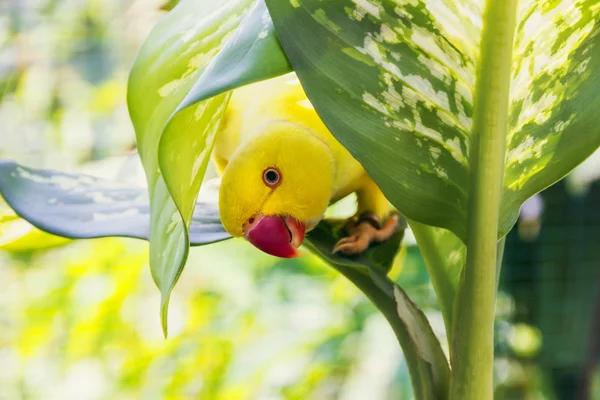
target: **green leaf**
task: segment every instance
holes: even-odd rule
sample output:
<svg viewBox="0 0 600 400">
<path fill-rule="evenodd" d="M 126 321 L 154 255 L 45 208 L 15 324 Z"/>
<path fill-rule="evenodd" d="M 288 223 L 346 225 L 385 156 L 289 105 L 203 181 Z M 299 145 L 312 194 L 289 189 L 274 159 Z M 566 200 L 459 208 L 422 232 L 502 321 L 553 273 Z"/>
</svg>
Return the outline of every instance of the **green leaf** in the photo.
<svg viewBox="0 0 600 400">
<path fill-rule="evenodd" d="M 401 288 L 388 278 L 387 274 L 393 263 L 403 236 L 403 230 L 397 232 L 386 242 L 373 246 L 363 253 L 354 257 L 346 257 L 331 253 L 331 249 L 340 238 L 344 236 L 344 221 L 327 220 L 320 223 L 306 238 L 305 246 L 322 258 L 356 285 L 360 290 L 364 292 L 383 314 L 389 322 L 396 335 L 405 355 L 412 379 L 416 399 L 443 399 L 447 397 L 450 372 L 447 359 L 424 314 L 409 298 Z"/>
<path fill-rule="evenodd" d="M 155 26 L 142 47 L 130 72 L 128 90 L 128 103 L 130 115 L 135 128 L 138 148 L 146 174 L 150 197 L 150 264 L 153 278 L 161 292 L 161 315 L 165 336 L 167 332 L 166 319 L 169 296 L 180 275 L 187 258 L 189 243 L 187 229 L 190 223 L 200 183 L 203 177 L 222 114 L 226 107 L 228 95 L 222 95 L 181 111 L 176 116 L 172 115 L 210 62 L 223 46 L 230 35 L 237 27 L 252 4 L 252 0 L 231 0 L 220 2 L 211 2 L 183 0 Z M 163 135 L 164 126 L 170 118 L 169 129 L 177 134 Z M 159 156 L 162 164 L 168 163 L 168 169 L 160 170 Z M 179 179 L 168 179 L 178 173 Z"/>
<path fill-rule="evenodd" d="M 600 68 L 600 1 L 594 0 L 541 2 L 528 0 L 521 5 L 514 47 L 509 128 L 504 179 L 504 192 L 501 205 L 501 232 L 505 233 L 516 221 L 520 206 L 530 197 L 563 177 L 597 149 L 600 145 Z"/>
<path fill-rule="evenodd" d="M 128 95 L 130 113 L 136 129 L 138 144 L 148 180 L 151 197 L 151 268 L 154 279 L 162 294 L 161 316 L 166 334 L 166 316 L 169 296 L 183 269 L 187 256 L 188 239 L 186 229 L 190 224 L 199 189 L 230 94 L 226 91 L 246 84 L 289 72 L 291 68 L 276 39 L 271 19 L 262 0 L 230 0 L 223 2 L 200 2 L 189 0 L 182 2 L 158 24 L 147 39 L 131 71 Z"/>
<path fill-rule="evenodd" d="M 266 0 L 280 41 L 309 98 L 322 119 L 335 136 L 363 165 L 393 204 L 410 219 L 426 224 L 446 228 L 465 241 L 469 186 L 469 151 L 472 146 L 472 127 L 475 69 L 480 51 L 482 1 L 422 1 L 292 0 L 288 1 Z M 592 0 L 575 2 L 565 0 L 554 2 L 525 1 L 519 11 L 519 31 L 515 42 L 513 84 L 503 197 L 498 237 L 505 236 L 516 220 L 520 205 L 529 197 L 561 178 L 600 146 L 600 126 L 596 112 L 600 105 L 600 1 Z"/>
<path fill-rule="evenodd" d="M 459 283 L 461 272 L 466 262 L 466 247 L 458 237 L 448 230 L 425 225 L 414 221 L 410 221 L 410 227 L 417 241 L 421 254 L 425 261 L 429 275 L 437 297 L 444 320 L 449 340 L 452 331 L 452 319 L 454 302 Z M 452 341 L 448 340 L 451 348 Z"/>
<path fill-rule="evenodd" d="M 148 195 L 146 188 L 135 188 L 130 185 L 101 179 L 82 174 L 71 174 L 58 171 L 27 168 L 9 160 L 0 160 L 0 193 L 12 209 L 22 218 L 41 230 L 62 237 L 77 239 L 113 236 L 148 239 L 150 218 Z M 201 245 L 220 241 L 231 237 L 223 230 L 215 204 L 197 203 L 190 229 L 191 245 Z"/>
<path fill-rule="evenodd" d="M 180 110 L 198 102 L 244 85 L 285 74 L 293 70 L 279 43 L 274 31 L 273 23 L 263 0 L 258 0 L 251 11 L 236 30 L 232 37 L 215 57 L 177 109 Z"/>
<path fill-rule="evenodd" d="M 409 218 L 426 224 L 446 227 L 464 238 L 465 232 L 468 172 L 468 153 L 473 79 L 475 72 L 476 44 L 472 38 L 480 35 L 477 26 L 466 18 L 462 27 L 452 20 L 438 21 L 436 17 L 455 14 L 456 7 L 440 2 L 427 6 L 420 1 L 399 5 L 396 1 L 386 0 L 380 2 L 341 0 L 322 2 L 316 0 L 266 1 L 282 45 L 312 104 L 332 133 L 362 164 L 392 203 Z M 457 43 L 452 43 L 445 38 L 448 29 L 457 30 Z M 464 11 L 470 13 L 470 5 L 468 1 Z"/>
</svg>

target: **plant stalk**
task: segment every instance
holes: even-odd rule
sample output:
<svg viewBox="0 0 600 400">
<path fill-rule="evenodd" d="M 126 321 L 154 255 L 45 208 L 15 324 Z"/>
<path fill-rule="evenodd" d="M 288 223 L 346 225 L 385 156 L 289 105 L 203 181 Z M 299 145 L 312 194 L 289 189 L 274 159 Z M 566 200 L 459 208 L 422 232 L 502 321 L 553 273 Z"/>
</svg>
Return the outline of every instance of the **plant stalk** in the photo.
<svg viewBox="0 0 600 400">
<path fill-rule="evenodd" d="M 517 0 L 486 0 L 483 21 L 480 59 L 478 64 L 472 137 L 473 142 L 470 154 L 471 170 L 467 230 L 467 261 L 457 297 L 455 329 L 453 336 L 452 372 L 450 400 L 491 400 L 493 396 L 493 329 L 496 293 L 496 269 L 499 209 L 502 191 L 506 142 L 513 41 L 516 22 Z"/>
</svg>

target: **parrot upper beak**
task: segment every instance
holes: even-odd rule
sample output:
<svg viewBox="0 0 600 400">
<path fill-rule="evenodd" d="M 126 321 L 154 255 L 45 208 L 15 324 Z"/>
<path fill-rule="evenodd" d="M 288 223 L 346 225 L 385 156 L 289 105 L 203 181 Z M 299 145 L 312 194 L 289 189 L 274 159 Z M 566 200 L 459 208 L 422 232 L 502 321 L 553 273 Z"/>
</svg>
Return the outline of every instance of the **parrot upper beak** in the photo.
<svg viewBox="0 0 600 400">
<path fill-rule="evenodd" d="M 301 244 L 304 238 L 306 228 L 304 224 L 291 217 L 271 216 L 254 215 L 244 225 L 245 238 L 256 247 L 264 252 L 274 256 L 285 258 L 291 258 L 298 257 L 300 254 L 297 249 Z"/>
</svg>

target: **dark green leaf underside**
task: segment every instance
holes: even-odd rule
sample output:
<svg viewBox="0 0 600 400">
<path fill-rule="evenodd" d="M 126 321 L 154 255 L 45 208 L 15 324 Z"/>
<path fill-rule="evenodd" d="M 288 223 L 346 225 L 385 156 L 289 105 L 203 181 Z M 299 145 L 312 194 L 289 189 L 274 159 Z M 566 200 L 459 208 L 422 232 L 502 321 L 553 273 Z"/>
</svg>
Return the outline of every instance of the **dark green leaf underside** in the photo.
<svg viewBox="0 0 600 400">
<path fill-rule="evenodd" d="M 404 352 L 411 375 L 416 399 L 441 399 L 447 397 L 450 369 L 439 342 L 435 336 L 424 314 L 408 297 L 404 291 L 387 276 L 403 238 L 404 230 L 397 231 L 388 241 L 372 247 L 360 255 L 350 258 L 331 253 L 332 246 L 344 235 L 344 221 L 335 221 L 329 220 L 320 223 L 307 237 L 305 246 L 317 254 L 351 281 L 369 297 L 390 323 Z"/>
</svg>

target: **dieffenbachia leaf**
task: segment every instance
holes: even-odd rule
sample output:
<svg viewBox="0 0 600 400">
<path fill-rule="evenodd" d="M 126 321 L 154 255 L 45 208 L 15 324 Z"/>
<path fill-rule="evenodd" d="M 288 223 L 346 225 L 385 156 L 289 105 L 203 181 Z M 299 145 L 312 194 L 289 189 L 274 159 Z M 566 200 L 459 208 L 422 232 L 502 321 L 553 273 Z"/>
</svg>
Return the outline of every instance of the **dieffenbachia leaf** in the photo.
<svg viewBox="0 0 600 400">
<path fill-rule="evenodd" d="M 477 8 L 469 0 L 460 7 L 453 2 L 392 1 L 310 0 L 266 1 L 280 41 L 312 104 L 332 133 L 362 164 L 393 204 L 409 218 L 431 225 L 445 226 L 465 237 L 466 204 L 467 200 L 469 134 L 471 125 L 473 91 L 479 32 Z"/>
<path fill-rule="evenodd" d="M 369 297 L 390 323 L 404 352 L 411 376 L 416 399 L 442 399 L 447 398 L 450 373 L 448 363 L 441 346 L 434 334 L 425 315 L 409 298 L 404 291 L 387 276 L 399 247 L 403 236 L 403 230 L 398 232 L 385 242 L 372 247 L 360 255 L 350 258 L 330 253 L 333 246 L 344 234 L 344 221 L 327 220 L 320 223 L 306 238 L 305 246 L 322 258 L 351 281 Z"/>
<path fill-rule="evenodd" d="M 414 221 L 409 221 L 411 229 L 417 241 L 421 255 L 426 263 L 427 269 L 440 306 L 447 332 L 451 334 L 452 320 L 454 301 L 458 288 L 461 272 L 466 262 L 466 247 L 462 241 L 450 231 L 445 229 L 422 224 Z"/>
<path fill-rule="evenodd" d="M 520 206 L 530 197 L 563 177 L 597 149 L 600 145 L 600 25 L 600 0 L 568 0 L 547 2 L 522 0 L 519 12 L 520 19 L 515 39 L 511 91 L 511 105 L 504 182 L 504 191 L 501 209 L 502 226 L 510 228 L 516 220 Z"/>
<path fill-rule="evenodd" d="M 22 218 L 41 230 L 58 236 L 76 239 L 115 236 L 148 239 L 150 219 L 148 193 L 145 188 L 135 188 L 128 184 L 110 181 L 82 174 L 74 174 L 57 171 L 27 168 L 9 160 L 0 160 L 0 193 L 12 209 Z M 190 228 L 191 245 L 201 245 L 220 241 L 230 237 L 222 227 L 216 206 L 208 203 L 197 203 Z"/>
<path fill-rule="evenodd" d="M 334 135 L 363 165 L 394 205 L 412 220 L 448 229 L 465 240 L 470 170 L 469 164 L 476 66 L 479 57 L 483 1 L 341 0 L 267 0 L 267 5 L 283 48 L 315 109 Z M 513 81 L 503 198 L 498 236 L 505 236 L 516 220 L 520 205 L 529 197 L 562 177 L 600 146 L 600 118 L 596 112 L 600 107 L 600 10 L 600 0 L 569 0 L 546 2 L 529 0 L 519 8 L 519 26 L 515 42 Z"/>
<path fill-rule="evenodd" d="M 128 103 L 130 115 L 135 128 L 138 148 L 146 174 L 150 197 L 150 264 L 153 278 L 161 292 L 161 317 L 166 335 L 166 316 L 170 294 L 183 269 L 189 248 L 188 227 L 190 223 L 199 187 L 206 168 L 216 132 L 228 100 L 228 94 L 221 95 L 183 110 L 174 116 L 174 112 L 210 62 L 224 45 L 227 39 L 239 24 L 252 5 L 252 0 L 230 0 L 215 2 L 183 0 L 156 25 L 141 48 L 130 73 L 128 89 Z M 170 118 L 169 128 L 175 135 L 162 136 L 165 125 Z M 180 179 L 171 179 L 167 188 L 165 173 L 172 177 L 177 174 Z M 160 170 L 159 156 L 163 165 L 168 164 L 166 169 Z"/>
<path fill-rule="evenodd" d="M 284 74 L 293 71 L 283 51 L 275 34 L 273 24 L 265 4 L 263 0 L 257 0 L 249 14 L 241 23 L 227 43 L 218 53 L 179 106 L 178 111 L 198 102 L 238 87 Z"/>
<path fill-rule="evenodd" d="M 190 224 L 199 189 L 230 94 L 226 91 L 246 84 L 289 72 L 291 68 L 275 36 L 272 23 L 263 0 L 229 0 L 222 2 L 208 2 L 184 0 L 157 25 L 147 39 L 131 71 L 128 98 L 130 113 L 136 129 L 136 134 L 151 193 L 151 270 L 162 295 L 161 317 L 166 334 L 166 315 L 169 296 L 185 264 L 188 240 L 186 229 Z"/>
</svg>

